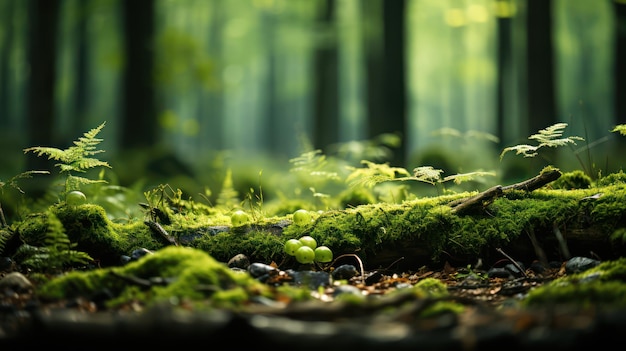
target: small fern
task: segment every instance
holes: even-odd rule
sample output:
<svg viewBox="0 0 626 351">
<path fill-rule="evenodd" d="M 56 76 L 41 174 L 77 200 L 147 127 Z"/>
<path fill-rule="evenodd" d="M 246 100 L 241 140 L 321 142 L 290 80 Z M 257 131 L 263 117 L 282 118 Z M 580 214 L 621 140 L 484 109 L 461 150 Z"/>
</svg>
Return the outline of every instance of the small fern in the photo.
<svg viewBox="0 0 626 351">
<path fill-rule="evenodd" d="M 0 194 L 4 194 L 4 187 L 8 186 L 16 190 L 21 194 L 24 194 L 24 192 L 17 184 L 18 180 L 28 178 L 32 178 L 33 175 L 38 174 L 48 174 L 51 172 L 45 171 L 37 171 L 34 170 L 30 171 L 26 171 L 19 174 L 11 178 L 6 182 L 0 181 Z M 6 227 L 8 225 L 6 221 L 2 207 L 2 203 L 0 201 L 0 228 Z M 0 253 L 2 248 L 0 245 Z"/>
<path fill-rule="evenodd" d="M 94 261 L 87 253 L 73 250 L 77 243 L 71 243 L 60 220 L 54 214 L 48 213 L 48 227 L 43 238 L 42 246 L 38 246 L 26 244 L 21 245 L 16 252 L 15 256 L 22 259 L 21 264 L 34 270 L 52 273 L 59 272 L 68 267 L 87 264 Z"/>
<path fill-rule="evenodd" d="M 234 186 L 232 174 L 232 170 L 228 167 L 226 174 L 222 183 L 222 187 L 220 192 L 216 201 L 218 206 L 228 209 L 236 208 L 240 204 L 239 194 Z"/>
<path fill-rule="evenodd" d="M 366 168 L 358 168 L 348 167 L 353 171 L 348 175 L 347 180 L 352 187 L 357 186 L 363 186 L 371 188 L 377 184 L 388 181 L 417 181 L 427 183 L 433 185 L 450 181 L 454 181 L 457 184 L 474 179 L 481 176 L 494 176 L 494 172 L 477 171 L 453 175 L 442 178 L 441 174 L 443 170 L 434 168 L 431 166 L 422 166 L 414 168 L 412 176 L 405 168 L 391 167 L 387 164 L 379 164 L 364 160 L 360 162 L 368 167 Z"/>
<path fill-rule="evenodd" d="M 537 141 L 538 144 L 534 146 L 526 144 L 522 144 L 504 148 L 500 155 L 500 160 L 502 160 L 505 154 L 510 151 L 515 151 L 517 155 L 522 155 L 525 157 L 534 157 L 538 155 L 538 149 L 545 147 L 555 147 L 564 146 L 570 144 L 576 145 L 576 141 L 585 141 L 582 137 L 575 136 L 563 137 L 563 130 L 569 125 L 566 123 L 558 123 L 541 130 L 536 134 L 531 135 L 528 139 Z"/>
<path fill-rule="evenodd" d="M 102 179 L 91 179 L 75 175 L 74 173 L 83 173 L 90 169 L 97 167 L 104 167 L 111 168 L 109 164 L 91 156 L 105 152 L 96 148 L 103 139 L 97 138 L 98 133 L 102 130 L 106 122 L 104 122 L 97 127 L 92 129 L 84 134 L 84 136 L 73 142 L 75 144 L 64 150 L 52 147 L 45 147 L 37 146 L 24 149 L 24 153 L 32 152 L 39 156 L 47 155 L 48 159 L 61 161 L 54 166 L 60 167 L 60 174 L 67 174 L 65 181 L 65 194 L 75 190 L 79 190 L 80 185 L 107 182 Z"/>
<path fill-rule="evenodd" d="M 369 188 L 371 188 L 377 184 L 382 182 L 410 177 L 410 173 L 406 169 L 398 167 L 390 167 L 388 163 L 380 164 L 365 160 L 360 162 L 368 167 L 364 168 L 359 168 L 348 166 L 347 168 L 352 172 L 347 176 L 346 181 L 351 187 L 362 186 Z"/>
<path fill-rule="evenodd" d="M 298 156 L 289 160 L 289 162 L 293 165 L 290 171 L 295 173 L 299 173 L 307 177 L 318 177 L 324 179 L 335 180 L 339 179 L 339 175 L 335 172 L 330 172 L 328 169 L 328 162 L 325 156 L 320 149 L 305 152 Z"/>
</svg>

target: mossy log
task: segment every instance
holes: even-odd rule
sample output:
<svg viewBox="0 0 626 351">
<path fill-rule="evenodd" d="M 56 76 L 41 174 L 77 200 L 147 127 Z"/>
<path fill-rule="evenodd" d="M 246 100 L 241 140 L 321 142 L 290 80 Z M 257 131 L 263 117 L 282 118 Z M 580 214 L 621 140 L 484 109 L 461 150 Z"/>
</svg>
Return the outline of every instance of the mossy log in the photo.
<svg viewBox="0 0 626 351">
<path fill-rule="evenodd" d="M 87 204 L 73 207 L 60 204 L 49 209 L 60 219 L 71 242 L 76 243 L 75 250 L 85 251 L 103 265 L 118 264 L 122 255 L 128 255 L 137 248 L 155 250 L 170 245 L 195 247 L 205 251 L 218 260 L 225 262 L 237 254 L 246 254 L 252 261 L 264 262 L 289 263 L 292 258 L 284 254 L 283 245 L 286 240 L 306 235 L 314 237 L 319 244 L 329 246 L 337 257 L 343 254 L 357 254 L 367 267 L 418 268 L 422 265 L 441 264 L 447 262 L 455 264 L 474 264 L 479 258 L 488 263 L 503 259 L 500 249 L 519 260 L 528 261 L 535 259 L 562 260 L 571 255 L 595 255 L 607 259 L 624 254 L 626 239 L 626 183 L 622 181 L 581 189 L 554 189 L 546 186 L 561 174 L 557 171 L 552 171 L 513 186 L 497 186 L 482 192 L 468 192 L 413 200 L 400 203 L 382 203 L 363 205 L 353 208 L 312 213 L 312 221 L 304 225 L 293 224 L 291 215 L 267 218 L 259 217 L 240 227 L 230 227 L 230 218 L 209 208 L 191 206 L 171 215 L 170 224 L 148 225 L 142 220 L 124 224 L 110 222 L 101 206 Z M 44 216 L 30 216 L 16 226 L 16 232 L 24 243 L 34 245 L 45 236 L 47 226 Z"/>
</svg>

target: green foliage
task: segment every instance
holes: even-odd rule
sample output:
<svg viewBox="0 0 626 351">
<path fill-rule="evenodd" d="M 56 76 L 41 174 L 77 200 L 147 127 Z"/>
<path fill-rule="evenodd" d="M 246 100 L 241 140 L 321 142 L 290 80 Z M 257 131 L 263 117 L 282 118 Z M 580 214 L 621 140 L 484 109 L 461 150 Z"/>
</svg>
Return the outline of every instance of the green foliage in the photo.
<svg viewBox="0 0 626 351">
<path fill-rule="evenodd" d="M 626 136 L 626 124 L 622 124 L 614 127 L 611 131 L 612 132 L 619 132 L 621 135 Z"/>
<path fill-rule="evenodd" d="M 37 146 L 24 149 L 24 153 L 32 152 L 39 156 L 47 155 L 48 159 L 61 161 L 54 166 L 60 167 L 60 174 L 66 174 L 64 195 L 73 190 L 79 190 L 79 185 L 86 184 L 100 183 L 107 181 L 100 179 L 91 179 L 75 175 L 72 173 L 83 173 L 90 169 L 97 167 L 111 167 L 108 163 L 93 157 L 91 157 L 105 151 L 97 149 L 97 145 L 104 140 L 96 137 L 103 128 L 106 122 L 104 122 L 97 127 L 83 134 L 85 135 L 72 143 L 75 144 L 64 150 L 52 147 L 45 147 Z"/>
<path fill-rule="evenodd" d="M 349 167 L 353 171 L 348 175 L 347 180 L 351 186 L 359 186 L 372 187 L 380 183 L 390 181 L 415 181 L 427 183 L 433 185 L 444 182 L 453 181 L 457 184 L 474 179 L 479 176 L 496 175 L 492 172 L 477 171 L 452 175 L 442 178 L 441 174 L 443 170 L 434 168 L 431 166 L 422 166 L 414 168 L 412 177 L 406 169 L 397 167 L 391 167 L 387 164 L 379 164 L 364 160 L 362 162 L 368 168 L 359 168 Z"/>
<path fill-rule="evenodd" d="M 171 213 L 170 204 L 180 204 L 182 199 L 182 190 L 178 189 L 175 190 L 170 186 L 166 184 L 160 184 L 160 185 L 144 193 L 147 203 L 144 207 L 146 208 L 148 217 L 155 222 L 158 221 L 169 225 Z"/>
<path fill-rule="evenodd" d="M 567 305 L 594 309 L 622 309 L 626 307 L 626 285 L 623 280 L 626 275 L 626 258 L 622 258 L 616 260 L 603 262 L 599 265 L 582 272 L 566 276 L 543 285 L 535 289 L 531 289 L 527 295 L 521 302 L 523 307 L 530 307 L 546 305 Z"/>
<path fill-rule="evenodd" d="M 84 265 L 93 261 L 93 260 L 87 253 L 73 250 L 77 243 L 71 243 L 61 222 L 54 213 L 49 212 L 47 216 L 46 229 L 40 246 L 25 244 L 21 245 L 18 249 L 15 256 L 22 259 L 20 264 L 31 268 L 39 272 L 47 272 L 49 273 L 60 272 L 65 268 L 78 265 Z"/>
<path fill-rule="evenodd" d="M 0 180 L 0 193 L 2 193 L 4 189 L 5 186 L 8 186 L 14 189 L 23 194 L 25 192 L 18 186 L 17 182 L 18 180 L 26 178 L 32 178 L 33 175 L 38 174 L 50 174 L 50 172 L 48 171 L 36 171 L 32 170 L 34 171 L 26 171 L 19 174 L 11 178 L 6 182 L 4 182 Z"/>
<path fill-rule="evenodd" d="M 305 177 L 311 177 L 323 179 L 337 180 L 340 176 L 335 172 L 328 171 L 328 162 L 326 157 L 321 150 L 314 150 L 303 153 L 297 157 L 290 159 L 289 161 L 292 165 L 290 171 L 304 176 Z"/>
<path fill-rule="evenodd" d="M 531 135 L 528 139 L 536 141 L 537 145 L 522 144 L 504 148 L 500 155 L 500 160 L 502 160 L 505 154 L 510 151 L 515 151 L 517 155 L 522 155 L 525 157 L 536 157 L 540 148 L 547 147 L 555 147 L 564 146 L 570 144 L 576 145 L 576 141 L 584 141 L 584 139 L 577 136 L 563 137 L 563 130 L 569 125 L 566 123 L 557 123 L 553 125 L 541 130 L 536 134 Z"/>
<path fill-rule="evenodd" d="M 365 160 L 360 162 L 368 167 L 364 168 L 358 168 L 349 166 L 348 168 L 351 172 L 346 179 L 351 187 L 363 186 L 367 188 L 371 188 L 377 184 L 387 181 L 394 180 L 407 179 L 410 177 L 410 173 L 406 169 L 399 167 L 390 167 L 388 163 L 380 164 Z"/>
<path fill-rule="evenodd" d="M 232 175 L 232 170 L 228 169 L 225 176 L 223 181 L 221 190 L 216 201 L 217 205 L 227 209 L 231 209 L 238 206 L 240 202 L 239 195 L 237 191 L 234 186 Z"/>
<path fill-rule="evenodd" d="M 293 190 L 297 194 L 301 194 L 303 189 L 308 189 L 314 198 L 321 202 L 316 206 L 319 208 L 327 208 L 332 207 L 334 198 L 330 195 L 337 189 L 332 187 L 341 183 L 342 178 L 338 171 L 337 164 L 338 160 L 334 158 L 327 158 L 325 154 L 320 150 L 312 150 L 301 153 L 299 156 L 288 160 L 292 165 L 289 172 L 295 175 L 298 186 Z"/>
<path fill-rule="evenodd" d="M 8 241 L 13 237 L 15 233 L 13 231 L 6 227 L 0 227 L 0 254 L 2 254 Z"/>
<path fill-rule="evenodd" d="M 0 181 L 0 194 L 4 194 L 4 187 L 8 186 L 16 190 L 21 194 L 24 194 L 24 192 L 17 184 L 18 180 L 26 178 L 31 178 L 35 174 L 49 174 L 49 171 L 38 171 L 33 170 L 29 171 L 25 171 L 11 178 L 6 182 Z M 6 227 L 8 225 L 2 209 L 2 203 L 0 200 L 0 228 Z M 1 236 L 0 239 L 0 252 L 2 251 L 2 247 Z"/>
<path fill-rule="evenodd" d="M 577 189 L 585 189 L 590 188 L 592 183 L 592 179 L 581 170 L 575 170 L 575 171 L 564 173 L 556 180 L 551 184 L 552 188 L 557 189 L 564 189 L 568 190 Z"/>
</svg>

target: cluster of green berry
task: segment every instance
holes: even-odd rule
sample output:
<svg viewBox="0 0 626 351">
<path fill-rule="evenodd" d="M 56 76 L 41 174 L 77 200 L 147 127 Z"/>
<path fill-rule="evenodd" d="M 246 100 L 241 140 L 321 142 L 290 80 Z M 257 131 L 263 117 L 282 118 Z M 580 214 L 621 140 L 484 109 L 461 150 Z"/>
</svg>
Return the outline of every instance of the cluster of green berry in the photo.
<svg viewBox="0 0 626 351">
<path fill-rule="evenodd" d="M 310 236 L 303 236 L 299 239 L 290 239 L 284 243 L 284 252 L 291 256 L 294 256 L 299 263 L 306 264 L 315 262 L 326 263 L 332 261 L 333 257 L 332 251 L 326 246 L 317 246 L 316 240 Z"/>
<path fill-rule="evenodd" d="M 333 258 L 333 252 L 326 246 L 317 246 L 316 240 L 310 236 L 303 236 L 299 239 L 291 239 L 284 243 L 284 251 L 289 255 L 295 257 L 297 261 L 303 264 L 307 264 L 315 262 L 324 263 L 331 262 Z M 312 217 L 308 210 L 301 209 L 294 212 L 293 217 L 294 224 L 301 226 L 311 223 Z M 247 224 L 251 218 L 242 210 L 236 210 L 231 216 L 231 222 L 234 227 L 238 227 Z"/>
</svg>

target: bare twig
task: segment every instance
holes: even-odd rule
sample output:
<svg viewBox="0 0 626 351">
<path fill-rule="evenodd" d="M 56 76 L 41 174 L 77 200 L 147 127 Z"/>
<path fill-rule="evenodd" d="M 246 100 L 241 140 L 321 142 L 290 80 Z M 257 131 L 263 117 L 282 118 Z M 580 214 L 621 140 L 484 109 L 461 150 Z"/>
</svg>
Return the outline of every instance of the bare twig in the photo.
<svg viewBox="0 0 626 351">
<path fill-rule="evenodd" d="M 554 223 L 553 226 L 553 230 L 556 237 L 559 243 L 561 251 L 565 258 L 567 259 L 571 258 L 571 256 L 566 242 L 561 232 L 556 223 Z"/>
<path fill-rule="evenodd" d="M 543 172 L 536 176 L 527 180 L 514 184 L 506 186 L 496 185 L 478 194 L 468 198 L 458 199 L 449 203 L 448 205 L 453 208 L 453 212 L 457 214 L 462 214 L 467 213 L 476 208 L 483 209 L 494 201 L 497 197 L 501 196 L 504 192 L 512 190 L 522 190 L 530 192 L 539 188 L 557 179 L 561 176 L 561 172 L 556 169 L 552 169 Z"/>
<path fill-rule="evenodd" d="M 364 267 L 361 259 L 355 254 L 345 254 L 341 255 L 336 258 L 335 259 L 331 265 L 339 259 L 345 257 L 351 256 L 355 257 L 355 258 L 359 264 L 360 269 L 361 273 L 361 278 L 363 283 L 365 283 L 364 271 Z"/>
<path fill-rule="evenodd" d="M 548 263 L 547 257 L 544 251 L 539 244 L 539 243 L 535 235 L 533 228 L 531 227 L 528 231 L 527 233 L 529 237 L 534 248 L 535 252 L 538 257 L 540 262 L 545 266 L 547 267 L 549 262 Z"/>
<path fill-rule="evenodd" d="M 508 259 L 524 276 L 525 277 L 527 277 L 527 275 L 524 269 L 511 257 L 507 254 L 500 248 L 496 248 L 496 250 Z"/>
</svg>

